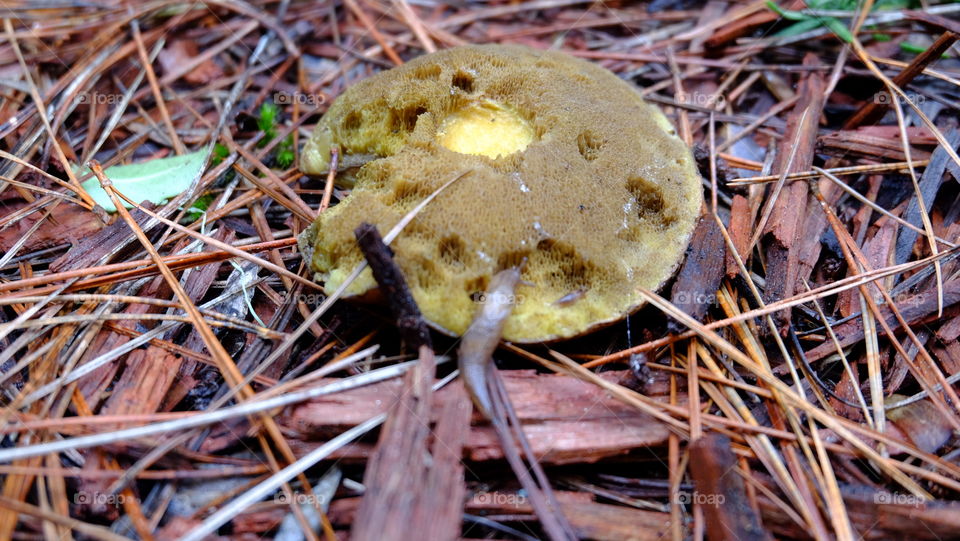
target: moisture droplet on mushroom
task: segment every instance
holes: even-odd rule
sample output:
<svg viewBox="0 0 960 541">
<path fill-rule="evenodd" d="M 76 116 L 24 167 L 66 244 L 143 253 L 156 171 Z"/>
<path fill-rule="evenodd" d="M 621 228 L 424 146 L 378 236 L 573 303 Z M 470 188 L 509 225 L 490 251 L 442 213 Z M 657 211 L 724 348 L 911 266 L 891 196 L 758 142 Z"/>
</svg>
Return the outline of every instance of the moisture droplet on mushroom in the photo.
<svg viewBox="0 0 960 541">
<path fill-rule="evenodd" d="M 512 313 L 505 322 L 503 340 L 522 343 L 542 342 L 573 337 L 625 317 L 644 303 L 639 288 L 655 290 L 671 276 L 682 258 L 702 203 L 700 180 L 690 152 L 661 111 L 643 101 L 634 87 L 603 68 L 565 54 L 517 46 L 487 45 L 458 47 L 426 55 L 357 83 L 333 102 L 303 150 L 301 169 L 311 175 L 327 171 L 331 145 L 340 146 L 342 156 L 363 155 L 374 158 L 339 178 L 353 188 L 349 196 L 322 214 L 300 238 L 300 245 L 319 281 L 332 292 L 362 259 L 352 232 L 364 220 L 385 231 L 393 227 L 407 212 L 449 180 L 470 171 L 425 207 L 390 246 L 426 319 L 440 331 L 459 336 L 466 330 L 493 275 L 525 262 Z M 368 269 L 346 292 L 358 297 L 378 290 Z"/>
</svg>

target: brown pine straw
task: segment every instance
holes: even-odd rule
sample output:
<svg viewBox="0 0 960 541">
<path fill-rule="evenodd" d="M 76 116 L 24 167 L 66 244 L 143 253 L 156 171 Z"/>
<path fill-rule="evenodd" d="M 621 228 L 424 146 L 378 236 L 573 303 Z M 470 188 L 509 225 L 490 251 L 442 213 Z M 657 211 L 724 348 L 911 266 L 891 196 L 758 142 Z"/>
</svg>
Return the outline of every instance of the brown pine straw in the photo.
<svg viewBox="0 0 960 541">
<path fill-rule="evenodd" d="M 119 214 L 133 231 L 156 265 L 158 270 L 178 298 L 182 307 L 187 313 L 195 328 L 200 334 L 215 363 L 230 385 L 236 385 L 243 381 L 244 377 L 224 347 L 176 277 L 165 263 L 137 222 L 125 208 L 121 198 L 96 161 L 91 161 L 89 165 L 116 207 Z M 266 414 L 262 414 L 257 418 L 287 462 L 295 462 L 296 458 L 273 418 Z M 299 506 L 294 504 L 293 489 L 288 485 L 284 485 L 283 490 L 291 500 L 291 510 L 300 522 L 309 538 L 315 538 L 307 520 Z M 257 437 L 272 469 L 277 471 L 282 467 L 276 458 L 264 435 L 258 432 Z M 208 237 L 206 241 L 236 254 L 251 258 L 249 254 Z M 240 389 L 240 399 L 249 399 L 256 395 L 252 387 L 246 385 Z M 306 476 L 300 476 L 304 491 L 309 495 L 311 486 Z M 179 226 L 147 211 L 145 211 L 169 225 Z M 317 512 L 323 514 L 323 510 L 316 505 Z M 269 268 L 273 264 L 263 263 Z M 191 235 L 205 236 L 191 232 Z M 276 268 L 286 273 L 286 269 Z M 257 424 L 255 419 L 251 419 L 252 423 Z"/>
<path fill-rule="evenodd" d="M 522 346 L 501 343 L 495 357 L 505 374 L 539 365 L 551 374 L 528 372 L 530 383 L 574 379 L 626 405 L 632 421 L 665 434 L 652 448 L 626 446 L 609 455 L 551 433 L 553 419 L 537 420 L 534 431 L 549 447 L 539 459 L 551 467 L 555 450 L 569 463 L 547 471 L 574 526 L 612 539 L 618 523 L 640 524 L 648 512 L 672 539 L 701 538 L 718 532 L 704 506 L 681 504 L 695 481 L 688 445 L 712 433 L 727 436 L 746 502 L 773 536 L 829 539 L 910 535 L 946 524 L 960 486 L 954 439 L 935 451 L 912 442 L 916 433 L 887 414 L 922 406 L 927 424 L 954 434 L 960 427 L 953 344 L 940 335 L 956 326 L 957 247 L 956 226 L 946 220 L 955 190 L 948 176 L 936 197 L 927 197 L 931 151 L 939 144 L 954 166 L 960 159 L 935 123 L 953 116 L 945 89 L 960 87 L 957 70 L 935 50 L 913 57 L 876 44 L 872 34 L 888 32 L 895 43 L 931 36 L 940 47 L 953 41 L 955 5 L 925 5 L 914 12 L 872 9 L 872 0 L 838 16 L 857 38 L 846 45 L 825 27 L 787 41 L 772 34 L 788 25 L 759 0 L 693 9 L 668 2 L 650 14 L 645 4 L 536 0 L 529 2 L 215 2 L 180 10 L 165 2 L 117 8 L 66 3 L 40 10 L 26 2 L 4 6 L 5 63 L 11 81 L 0 99 L 0 242 L 0 383 L 8 396 L 0 417 L 6 453 L 24 453 L 0 466 L 0 537 L 26 536 L 160 539 L 227 526 L 234 535 L 270 536 L 291 512 L 300 530 L 317 517 L 327 539 L 349 534 L 357 494 L 341 486 L 328 502 L 331 522 L 312 492 L 311 485 L 339 455 L 351 460 L 341 471 L 352 481 L 360 478 L 376 434 L 283 478 L 277 472 L 349 428 L 322 418 L 346 393 L 266 413 L 250 409 L 227 424 L 126 441 L 119 431 L 167 422 L 186 423 L 227 406 L 304 394 L 345 377 L 381 377 L 372 367 L 411 359 L 379 308 L 337 301 L 342 291 L 326 296 L 296 249 L 298 234 L 346 193 L 338 184 L 353 165 L 348 151 L 334 153 L 327 178 L 310 178 L 276 163 L 276 149 L 290 136 L 296 153 L 329 103 L 354 83 L 427 52 L 459 44 L 509 42 L 568 51 L 642 84 L 641 94 L 664 110 L 697 152 L 707 192 L 703 219 L 716 223 L 728 252 L 707 315 L 692 318 L 662 292 L 642 291 L 649 304 L 632 321 L 637 342 L 626 341 L 620 325 L 571 342 Z M 217 143 L 228 156 L 199 175 L 189 192 L 147 212 L 138 227 L 124 208 L 114 218 L 95 207 L 72 166 L 97 158 L 106 167 L 210 149 Z M 476 468 L 468 455 L 464 515 L 484 515 L 487 523 L 466 522 L 451 537 L 511 536 L 490 524 L 541 534 L 526 508 L 476 505 L 483 494 L 514 495 L 496 457 Z M 819 259 L 805 261 L 792 294 L 767 298 L 774 275 L 765 231 L 784 205 L 813 205 L 798 214 L 797 242 L 821 249 Z M 125 386 L 124 374 L 169 369 L 171 402 L 144 408 Z M 172 498 L 214 478 L 230 485 L 183 518 L 167 512 Z M 94 232 L 116 220 L 115 240 L 79 269 L 75 226 Z M 803 157 L 782 126 L 804 114 L 816 157 L 780 175 L 771 167 Z M 812 74 L 825 81 L 830 109 L 798 112 L 795 84 Z M 910 510 L 851 501 L 851 488 L 927 498 Z M 106 510 L 80 505 L 75 496 L 83 490 L 102 491 L 123 500 Z M 255 123 L 262 105 L 277 105 L 281 114 L 270 142 Z M 843 126 L 865 109 L 889 111 L 878 126 Z M 877 245 L 906 232 L 922 238 L 907 250 Z M 650 380 L 634 387 L 629 370 L 638 354 Z M 231 290 L 235 262 L 253 270 L 254 278 Z M 230 504 L 280 478 L 285 481 L 239 508 Z M 200 195 L 213 200 L 198 221 L 186 217 Z M 935 119 L 924 115 L 918 95 L 945 106 Z M 808 182 L 810 198 L 785 202 L 798 181 Z M 101 437 L 108 445 L 79 448 L 72 438 Z M 541 401 L 563 405 L 575 398 L 560 394 Z M 871 105 L 874 89 L 896 99 Z M 485 427 L 475 421 L 468 440 L 483 436 Z M 667 318 L 679 323 L 675 335 L 662 330 Z M 910 204 L 920 209 L 914 224 L 906 216 Z M 211 396 L 197 383 L 211 375 Z M 823 230 L 837 243 L 818 245 Z M 648 483 L 661 491 L 635 496 Z M 289 504 L 271 502 L 278 488 Z M 626 518 L 601 522 L 609 511 Z M 807 52 L 819 62 L 800 65 Z M 863 523 L 875 511 L 878 524 Z"/>
</svg>

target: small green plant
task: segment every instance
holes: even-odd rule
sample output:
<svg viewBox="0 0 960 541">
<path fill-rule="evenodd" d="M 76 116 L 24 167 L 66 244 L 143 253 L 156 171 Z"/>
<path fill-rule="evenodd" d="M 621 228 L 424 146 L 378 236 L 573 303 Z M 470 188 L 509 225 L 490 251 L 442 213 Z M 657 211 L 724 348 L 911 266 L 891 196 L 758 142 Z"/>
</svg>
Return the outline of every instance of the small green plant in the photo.
<svg viewBox="0 0 960 541">
<path fill-rule="evenodd" d="M 224 145 L 220 143 L 216 143 L 213 150 L 211 158 L 211 166 L 216 166 L 223 162 L 229 155 L 230 153 L 229 149 Z"/>
<path fill-rule="evenodd" d="M 276 128 L 280 111 L 276 104 L 267 102 L 261 105 L 259 117 L 257 121 L 258 127 L 264 134 L 264 138 L 259 142 L 260 146 L 264 146 L 276 136 Z"/>
<path fill-rule="evenodd" d="M 845 23 L 837 17 L 816 15 L 800 11 L 788 10 L 783 9 L 771 0 L 767 0 L 767 6 L 785 19 L 796 22 L 777 33 L 777 37 L 786 37 L 798 35 L 822 27 L 826 27 L 841 39 L 848 43 L 852 41 L 854 37 Z M 807 0 L 808 10 L 817 11 L 856 11 L 858 0 Z M 909 8 L 910 4 L 917 3 L 910 0 L 879 0 L 874 4 L 874 9 L 879 10 Z"/>
<path fill-rule="evenodd" d="M 261 147 L 265 146 L 276 137 L 276 128 L 278 124 L 280 111 L 276 104 L 269 102 L 262 104 L 258 120 L 258 128 L 264 133 L 264 137 L 260 140 L 259 145 Z M 285 139 L 278 143 L 274 158 L 277 166 L 284 169 L 289 168 L 294 162 L 293 140 L 292 135 L 288 135 Z"/>
<path fill-rule="evenodd" d="M 188 223 L 198 220 L 209 207 L 214 199 L 214 194 L 210 193 L 206 193 L 199 197 L 189 208 L 186 213 L 185 218 Z"/>
<path fill-rule="evenodd" d="M 293 139 L 292 135 L 287 137 L 282 141 L 278 145 L 275 159 L 278 166 L 284 169 L 289 168 L 293 163 L 295 157 L 293 147 Z"/>
</svg>

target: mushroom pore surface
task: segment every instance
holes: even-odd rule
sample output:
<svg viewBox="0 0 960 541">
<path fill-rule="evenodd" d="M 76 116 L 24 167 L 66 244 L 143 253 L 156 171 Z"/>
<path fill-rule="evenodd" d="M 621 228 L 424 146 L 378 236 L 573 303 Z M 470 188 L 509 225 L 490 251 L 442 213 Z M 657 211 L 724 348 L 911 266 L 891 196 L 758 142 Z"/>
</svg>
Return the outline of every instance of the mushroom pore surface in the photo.
<svg viewBox="0 0 960 541">
<path fill-rule="evenodd" d="M 506 321 L 503 338 L 515 342 L 539 342 L 572 337 L 625 316 L 644 303 L 638 288 L 658 289 L 672 274 L 682 258 L 702 201 L 701 183 L 690 152 L 660 110 L 642 100 L 635 88 L 606 69 L 558 52 L 539 51 L 519 46 L 486 45 L 458 47 L 426 55 L 357 83 L 335 100 L 319 123 L 301 156 L 301 169 L 308 174 L 325 174 L 331 145 L 339 145 L 342 155 L 368 155 L 371 159 L 358 169 L 340 173 L 341 180 L 352 184 L 350 195 L 321 215 L 299 240 L 317 280 L 332 292 L 362 259 L 352 232 L 362 221 L 372 222 L 384 232 L 444 183 L 468 171 L 421 211 L 390 246 L 426 319 L 439 330 L 458 335 L 466 330 L 491 277 L 500 270 L 525 263 L 513 313 Z M 348 295 L 362 295 L 377 288 L 368 269 L 346 290 Z"/>
</svg>

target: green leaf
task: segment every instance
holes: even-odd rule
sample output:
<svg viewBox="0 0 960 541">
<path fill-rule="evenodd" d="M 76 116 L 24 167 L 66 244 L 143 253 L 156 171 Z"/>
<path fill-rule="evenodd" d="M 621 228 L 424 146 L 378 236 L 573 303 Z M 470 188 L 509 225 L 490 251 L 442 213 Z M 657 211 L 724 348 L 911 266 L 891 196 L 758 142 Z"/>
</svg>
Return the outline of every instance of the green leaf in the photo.
<svg viewBox="0 0 960 541">
<path fill-rule="evenodd" d="M 797 11 L 785 10 L 771 0 L 767 0 L 766 5 L 767 3 L 768 8 L 772 10 L 785 19 L 797 21 L 805 21 L 811 18 L 811 16 Z"/>
<path fill-rule="evenodd" d="M 811 18 L 794 24 L 778 32 L 775 36 L 778 37 L 789 37 L 801 34 L 819 27 L 821 26 L 821 22 L 819 20 Z"/>
<path fill-rule="evenodd" d="M 824 24 L 841 39 L 849 44 L 854 40 L 854 36 L 847 26 L 840 20 L 834 17 L 825 17 L 823 20 Z"/>
<path fill-rule="evenodd" d="M 915 54 L 920 54 L 926 51 L 927 47 L 907 42 L 901 42 L 899 45 L 901 50 L 908 53 Z M 950 54 L 945 53 L 941 55 L 942 59 L 950 58 Z"/>
<path fill-rule="evenodd" d="M 112 166 L 104 170 L 104 174 L 112 181 L 116 190 L 138 203 L 146 200 L 158 205 L 172 197 L 178 195 L 190 187 L 192 180 L 200 173 L 205 161 L 205 152 L 199 151 L 194 153 L 158 159 L 138 164 Z M 94 176 L 81 184 L 95 201 L 109 213 L 118 211 L 110 198 L 100 185 L 99 180 Z M 75 172 L 79 177 L 90 173 L 89 168 L 75 168 Z M 133 207 L 124 202 L 126 208 Z"/>
</svg>

